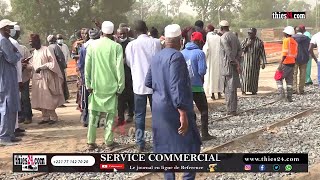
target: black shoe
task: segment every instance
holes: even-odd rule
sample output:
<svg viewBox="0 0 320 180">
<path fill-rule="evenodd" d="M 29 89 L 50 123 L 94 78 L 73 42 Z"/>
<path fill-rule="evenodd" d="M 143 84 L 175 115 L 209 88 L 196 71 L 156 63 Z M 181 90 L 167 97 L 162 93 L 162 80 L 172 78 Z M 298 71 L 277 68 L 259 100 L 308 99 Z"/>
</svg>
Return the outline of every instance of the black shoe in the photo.
<svg viewBox="0 0 320 180">
<path fill-rule="evenodd" d="M 43 120 L 38 123 L 39 125 L 49 123 L 50 120 Z"/>
<path fill-rule="evenodd" d="M 13 137 L 12 139 L 11 137 L 11 142 L 18 142 L 22 140 L 21 138 Z"/>
<path fill-rule="evenodd" d="M 211 98 L 212 100 L 216 100 L 213 92 Z"/>
<path fill-rule="evenodd" d="M 257 92 L 252 92 L 252 95 L 257 95 Z"/>
<path fill-rule="evenodd" d="M 22 123 L 26 120 L 24 119 L 20 119 L 19 118 L 18 123 Z"/>
<path fill-rule="evenodd" d="M 83 124 L 83 127 L 88 127 L 88 124 Z"/>
<path fill-rule="evenodd" d="M 25 132 L 25 130 L 20 128 L 18 128 L 14 130 L 16 131 L 14 132 Z"/>
<path fill-rule="evenodd" d="M 218 137 L 212 136 L 209 134 L 202 136 L 201 139 L 202 141 L 206 141 L 214 139 L 218 139 L 216 138 Z"/>
<path fill-rule="evenodd" d="M 26 135 L 22 132 L 14 132 L 15 137 L 21 137 Z"/>
</svg>

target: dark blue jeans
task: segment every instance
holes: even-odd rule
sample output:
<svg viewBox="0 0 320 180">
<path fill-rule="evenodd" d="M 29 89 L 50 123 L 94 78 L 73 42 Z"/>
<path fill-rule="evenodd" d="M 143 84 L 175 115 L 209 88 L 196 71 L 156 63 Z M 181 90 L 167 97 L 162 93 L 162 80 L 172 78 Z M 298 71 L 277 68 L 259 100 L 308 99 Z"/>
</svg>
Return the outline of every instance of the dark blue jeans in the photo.
<svg viewBox="0 0 320 180">
<path fill-rule="evenodd" d="M 147 104 L 147 99 L 148 97 L 150 104 L 150 108 L 152 105 L 152 95 L 142 95 L 134 94 L 135 115 L 136 137 L 136 141 L 137 145 L 141 148 L 144 148 L 145 146 L 145 140 L 144 136 L 145 126 L 146 108 Z"/>
<path fill-rule="evenodd" d="M 32 115 L 33 117 L 32 110 L 30 100 L 30 93 L 29 86 L 30 80 L 28 81 L 23 83 L 23 86 L 21 92 L 21 111 L 17 114 L 19 114 L 19 119 L 25 119 L 32 120 Z"/>
</svg>

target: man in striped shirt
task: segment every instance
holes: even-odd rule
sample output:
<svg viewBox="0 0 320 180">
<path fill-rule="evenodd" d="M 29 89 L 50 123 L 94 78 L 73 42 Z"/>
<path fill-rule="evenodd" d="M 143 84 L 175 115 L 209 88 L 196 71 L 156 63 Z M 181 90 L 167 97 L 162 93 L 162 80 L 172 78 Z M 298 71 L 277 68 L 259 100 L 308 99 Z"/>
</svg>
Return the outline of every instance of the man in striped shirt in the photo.
<svg viewBox="0 0 320 180">
<path fill-rule="evenodd" d="M 246 95 L 246 92 L 251 92 L 255 96 L 258 90 L 258 83 L 260 70 L 260 66 L 261 62 L 262 64 L 261 68 L 264 69 L 265 67 L 266 62 L 266 58 L 264 46 L 263 41 L 259 39 L 256 35 L 257 31 L 256 28 L 250 28 L 248 32 L 248 37 L 242 41 L 241 46 L 241 47 L 243 51 L 243 60 L 241 68 L 242 68 L 242 83 L 241 81 L 242 94 Z"/>
</svg>

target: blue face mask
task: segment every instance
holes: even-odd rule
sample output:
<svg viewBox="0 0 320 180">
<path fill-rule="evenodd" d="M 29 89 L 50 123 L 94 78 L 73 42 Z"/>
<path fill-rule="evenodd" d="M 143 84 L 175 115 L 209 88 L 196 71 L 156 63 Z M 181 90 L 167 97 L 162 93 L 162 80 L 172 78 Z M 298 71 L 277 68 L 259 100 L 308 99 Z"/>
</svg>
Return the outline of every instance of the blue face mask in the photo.
<svg viewBox="0 0 320 180">
<path fill-rule="evenodd" d="M 16 35 L 16 30 L 12 29 L 10 29 L 10 36 L 13 37 Z"/>
</svg>

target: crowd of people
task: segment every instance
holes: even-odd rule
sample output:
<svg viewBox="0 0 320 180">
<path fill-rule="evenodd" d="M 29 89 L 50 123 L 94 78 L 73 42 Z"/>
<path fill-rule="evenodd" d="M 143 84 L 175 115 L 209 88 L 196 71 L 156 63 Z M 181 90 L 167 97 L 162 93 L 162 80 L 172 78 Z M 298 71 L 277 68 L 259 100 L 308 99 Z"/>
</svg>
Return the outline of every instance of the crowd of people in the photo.
<svg viewBox="0 0 320 180">
<path fill-rule="evenodd" d="M 20 29 L 16 22 L 5 19 L 0 21 L 0 139 L 0 145 L 11 145 L 21 140 L 24 130 L 19 128 L 19 123 L 32 124 L 32 109 L 42 111 L 42 118 L 39 124 L 54 124 L 59 120 L 55 110 L 65 104 L 69 97 L 69 92 L 66 79 L 66 71 L 68 60 L 72 58 L 77 61 L 77 69 L 79 74 L 77 100 L 81 114 L 80 118 L 84 126 L 88 128 L 88 149 L 96 149 L 96 129 L 103 124 L 105 131 L 104 141 L 106 148 L 111 150 L 118 145 L 113 136 L 113 127 L 123 125 L 134 121 L 136 129 L 136 141 L 139 152 L 145 152 L 145 142 L 144 138 L 147 103 L 149 101 L 152 114 L 153 144 L 154 152 L 161 153 L 198 153 L 202 142 L 216 138 L 208 133 L 208 107 L 207 96 L 211 96 L 213 100 L 222 98 L 222 92 L 225 98 L 228 115 L 237 115 L 237 89 L 241 88 L 243 94 L 250 92 L 257 95 L 260 68 L 264 69 L 267 64 L 263 41 L 257 37 L 257 28 L 248 28 L 248 37 L 240 42 L 236 33 L 230 31 L 230 24 L 224 20 L 219 23 L 219 28 L 215 29 L 210 23 L 205 29 L 203 21 L 197 21 L 194 26 L 182 29 L 176 24 L 167 25 L 160 37 L 157 29 L 153 27 L 149 31 L 145 21 L 136 21 L 133 29 L 122 22 L 116 31 L 112 22 L 106 21 L 101 24 L 97 23 L 95 28 L 83 28 L 76 33 L 77 38 L 70 51 L 61 34 L 47 36 L 48 46 L 42 46 L 39 34 L 30 34 L 29 41 L 32 51 L 19 43 Z M 317 58 L 313 52 L 314 48 L 320 44 L 320 34 L 318 33 L 311 38 L 310 34 L 302 25 L 295 28 L 289 26 L 284 29 L 284 37 L 282 51 L 282 57 L 275 77 L 281 99 L 292 102 L 292 93 L 303 94 L 305 83 L 313 83 L 310 79 L 311 61 L 309 54 L 317 62 Z M 201 137 L 196 125 L 193 101 L 200 112 L 201 116 Z M 172 179 L 174 174 L 166 172 L 166 179 Z M 287 88 L 287 97 L 283 86 L 283 78 L 286 82 Z M 194 178 L 195 173 L 186 173 L 185 177 Z M 32 88 L 31 101 L 29 91 L 30 81 L 32 82 Z"/>
</svg>

